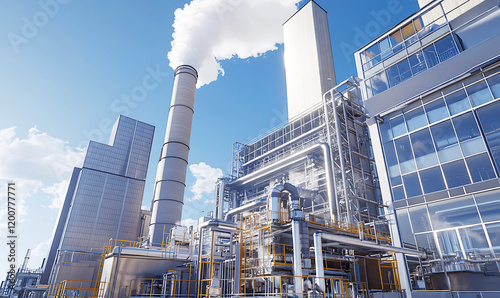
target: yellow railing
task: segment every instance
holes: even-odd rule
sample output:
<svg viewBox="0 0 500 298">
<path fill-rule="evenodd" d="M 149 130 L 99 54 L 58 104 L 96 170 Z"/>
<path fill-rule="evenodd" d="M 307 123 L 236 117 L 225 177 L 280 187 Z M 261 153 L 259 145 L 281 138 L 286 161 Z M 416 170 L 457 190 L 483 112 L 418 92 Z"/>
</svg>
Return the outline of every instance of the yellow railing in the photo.
<svg viewBox="0 0 500 298">
<path fill-rule="evenodd" d="M 282 297 L 295 297 L 298 295 L 292 287 L 295 276 L 291 275 L 273 275 L 271 276 L 247 277 L 242 279 L 242 293 L 238 296 L 249 297 L 255 296 Z M 304 288 L 304 292 L 318 288 L 314 285 L 321 279 L 324 279 L 325 288 L 325 292 L 318 292 L 316 297 L 325 297 L 348 298 L 350 290 L 354 288 L 358 290 L 359 297 L 368 297 L 365 284 L 362 282 L 350 282 L 346 279 L 340 278 L 333 278 L 327 277 L 321 278 L 310 276 L 301 276 L 302 279 L 305 286 Z"/>
<path fill-rule="evenodd" d="M 97 286 L 95 281 L 81 280 L 66 280 L 59 283 L 53 283 L 49 285 L 48 293 L 48 297 L 62 298 L 65 297 L 104 297 L 104 293 L 105 283 L 99 283 Z"/>
</svg>

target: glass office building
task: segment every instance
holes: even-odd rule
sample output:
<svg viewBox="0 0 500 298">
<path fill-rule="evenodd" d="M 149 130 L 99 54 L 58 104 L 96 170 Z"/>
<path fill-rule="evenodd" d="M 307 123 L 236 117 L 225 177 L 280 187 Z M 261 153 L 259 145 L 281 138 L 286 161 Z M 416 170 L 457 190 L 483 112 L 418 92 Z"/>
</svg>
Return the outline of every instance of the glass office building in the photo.
<svg viewBox="0 0 500 298">
<path fill-rule="evenodd" d="M 50 282 L 58 282 L 62 280 L 93 280 L 102 249 L 110 238 L 126 240 L 137 240 L 141 222 L 141 207 L 146 175 L 155 127 L 120 115 L 113 128 L 109 144 L 103 144 L 90 141 L 82 169 L 75 169 L 69 186 L 67 195 L 59 217 L 43 278 L 42 283 L 50 278 Z"/>
<path fill-rule="evenodd" d="M 419 11 L 355 53 L 359 78 L 364 80 L 364 103 L 370 116 L 369 126 L 381 189 L 395 244 L 427 251 L 427 259 L 398 256 L 400 272 L 403 287 L 413 290 L 407 293 L 414 297 L 440 297 L 437 291 L 431 296 L 418 290 L 456 290 L 455 296 L 469 294 L 496 298 L 499 293 L 487 292 L 500 290 L 500 181 L 500 60 L 500 1 L 431 1 Z"/>
</svg>

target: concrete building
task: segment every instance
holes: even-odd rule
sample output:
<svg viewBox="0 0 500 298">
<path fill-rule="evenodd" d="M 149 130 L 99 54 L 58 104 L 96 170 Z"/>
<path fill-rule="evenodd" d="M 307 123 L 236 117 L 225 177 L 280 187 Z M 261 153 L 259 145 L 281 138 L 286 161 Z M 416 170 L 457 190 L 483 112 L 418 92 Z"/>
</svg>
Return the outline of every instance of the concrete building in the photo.
<svg viewBox="0 0 500 298">
<path fill-rule="evenodd" d="M 500 105 L 500 18 L 499 1 L 445 1 L 432 1 L 420 10 L 368 44 L 355 53 L 358 75 L 363 81 L 364 104 L 369 114 L 368 124 L 383 198 L 389 220 L 394 245 L 427 251 L 427 259 L 397 255 L 402 287 L 415 297 L 423 297 L 424 293 L 414 290 L 437 290 L 470 291 L 483 297 L 498 297 L 485 291 L 500 291 L 499 265 L 500 249 L 500 182 L 498 178 L 500 167 L 498 138 Z M 440 297 L 438 293 L 433 293 L 431 297 Z"/>
<path fill-rule="evenodd" d="M 154 127 L 147 124 L 121 115 L 113 126 L 109 144 L 103 144 L 90 141 L 82 168 L 75 168 L 69 185 L 67 194 L 58 219 L 41 283 L 58 282 L 64 279 L 87 280 L 94 280 L 103 248 L 110 238 L 137 241 L 141 231 L 146 230 L 147 215 L 141 212 L 141 207 L 145 181 L 153 137 Z"/>
</svg>

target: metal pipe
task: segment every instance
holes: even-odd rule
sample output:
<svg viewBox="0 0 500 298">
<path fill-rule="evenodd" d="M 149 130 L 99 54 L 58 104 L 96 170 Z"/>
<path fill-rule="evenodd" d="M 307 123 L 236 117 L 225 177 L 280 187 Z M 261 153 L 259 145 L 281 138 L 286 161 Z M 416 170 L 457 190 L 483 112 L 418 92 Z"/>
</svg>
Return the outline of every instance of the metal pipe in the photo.
<svg viewBox="0 0 500 298">
<path fill-rule="evenodd" d="M 283 159 L 271 165 L 228 183 L 231 186 L 239 186 L 244 185 L 272 174 L 280 170 L 307 158 L 308 155 L 320 149 L 323 151 L 324 162 L 327 184 L 327 195 L 328 195 L 330 214 L 333 222 L 336 218 L 336 210 L 338 210 L 338 201 L 335 195 L 334 188 L 335 190 L 335 182 L 333 178 L 333 166 L 329 144 L 321 142 Z M 228 218 L 226 214 L 225 221 Z"/>
<path fill-rule="evenodd" d="M 302 263 L 301 251 L 302 249 L 300 237 L 300 221 L 296 219 L 293 219 L 292 222 L 293 249 L 293 259 L 294 279 L 295 293 L 301 297 L 303 293 L 302 268 Z"/>
<path fill-rule="evenodd" d="M 271 198 L 279 198 L 282 192 L 286 191 L 290 194 L 289 203 L 291 213 L 292 221 L 293 261 L 295 293 L 302 297 L 303 293 L 302 253 L 301 236 L 301 223 L 304 219 L 304 214 L 302 210 L 300 210 L 300 199 L 296 187 L 289 183 L 276 184 L 271 191 Z"/>
<path fill-rule="evenodd" d="M 335 246 L 342 244 L 351 246 L 355 246 L 364 248 L 371 249 L 378 251 L 390 252 L 401 253 L 414 256 L 419 257 L 426 260 L 427 256 L 426 253 L 421 251 L 398 247 L 387 245 L 378 244 L 368 241 L 363 241 L 356 238 L 349 237 L 345 236 L 331 234 L 327 233 L 323 233 L 322 238 L 326 240 L 336 242 Z M 331 245 L 325 244 L 322 246 L 333 246 Z"/>
<path fill-rule="evenodd" d="M 262 200 L 252 202 L 239 207 L 233 209 L 229 211 L 226 214 L 224 218 L 224 221 L 226 221 L 232 216 L 255 208 L 265 204 L 267 201 L 267 199 L 260 199 Z"/>
<path fill-rule="evenodd" d="M 218 189 L 218 193 L 216 192 L 215 202 L 214 207 L 214 218 L 217 219 L 221 219 L 223 218 L 224 204 L 224 193 L 225 189 L 226 179 L 219 179 L 217 187 Z"/>
<path fill-rule="evenodd" d="M 316 278 L 316 284 L 320 292 L 325 292 L 324 268 L 323 258 L 322 247 L 322 241 L 321 239 L 322 235 L 322 231 L 318 231 L 314 233 L 314 250 L 315 256 Z"/>
<path fill-rule="evenodd" d="M 339 159 L 340 163 L 341 173 L 343 184 L 344 200 L 345 198 L 346 214 L 347 218 L 346 222 L 352 223 L 351 212 L 350 207 L 350 201 L 347 182 L 346 173 L 345 162 L 344 157 L 345 159 L 344 151 L 342 145 L 340 130 L 339 119 L 336 109 L 336 102 L 333 92 L 331 96 L 334 119 L 335 128 L 336 132 L 335 133 L 337 141 L 337 144 L 339 152 Z M 350 137 L 347 134 L 348 132 L 346 131 L 346 138 Z M 324 113 L 327 113 L 326 109 Z M 349 129 L 346 126 L 346 130 Z"/>
<path fill-rule="evenodd" d="M 192 66 L 183 65 L 176 68 L 174 84 L 166 131 L 165 140 L 162 149 L 158 166 L 154 193 L 152 205 L 152 215 L 149 232 L 149 236 L 152 243 L 162 243 L 163 237 L 163 230 L 169 231 L 173 227 L 181 220 L 187 168 L 192 121 L 194 110 L 194 105 L 196 86 L 198 75 L 196 70 Z"/>
<path fill-rule="evenodd" d="M 224 221 L 214 220 L 210 220 L 200 224 L 199 228 L 200 230 L 208 226 L 212 226 L 226 228 L 233 230 L 235 230 L 237 229 L 237 225 L 236 224 Z"/>
</svg>

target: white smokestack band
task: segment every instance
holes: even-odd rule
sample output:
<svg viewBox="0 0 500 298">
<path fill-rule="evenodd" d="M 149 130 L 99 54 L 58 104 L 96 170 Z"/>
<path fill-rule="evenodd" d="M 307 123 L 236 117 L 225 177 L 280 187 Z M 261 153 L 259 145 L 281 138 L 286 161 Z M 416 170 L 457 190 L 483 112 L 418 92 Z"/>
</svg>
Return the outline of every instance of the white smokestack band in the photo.
<svg viewBox="0 0 500 298">
<path fill-rule="evenodd" d="M 163 233 L 170 233 L 170 229 L 181 221 L 187 167 L 194 105 L 196 85 L 198 77 L 198 73 L 193 67 L 186 65 L 182 65 L 176 68 L 174 84 L 166 131 L 165 141 L 161 153 L 158 165 L 153 202 L 152 217 L 149 232 L 149 237 L 154 245 L 162 244 L 163 237 Z"/>
</svg>

